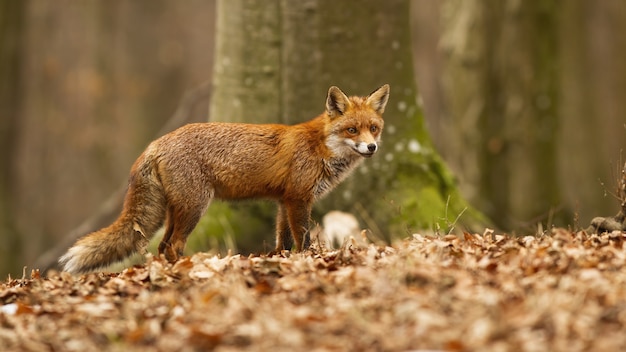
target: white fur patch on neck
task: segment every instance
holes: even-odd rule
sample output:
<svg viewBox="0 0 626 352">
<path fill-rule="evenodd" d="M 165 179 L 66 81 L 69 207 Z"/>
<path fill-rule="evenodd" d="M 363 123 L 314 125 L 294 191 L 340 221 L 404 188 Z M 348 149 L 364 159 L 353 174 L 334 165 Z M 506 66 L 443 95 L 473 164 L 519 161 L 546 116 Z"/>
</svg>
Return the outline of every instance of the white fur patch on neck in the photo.
<svg viewBox="0 0 626 352">
<path fill-rule="evenodd" d="M 353 153 L 352 149 L 354 149 L 355 145 L 354 141 L 337 136 L 331 134 L 327 139 L 325 144 L 329 149 L 333 155 L 333 157 L 343 158 L 348 157 Z"/>
</svg>

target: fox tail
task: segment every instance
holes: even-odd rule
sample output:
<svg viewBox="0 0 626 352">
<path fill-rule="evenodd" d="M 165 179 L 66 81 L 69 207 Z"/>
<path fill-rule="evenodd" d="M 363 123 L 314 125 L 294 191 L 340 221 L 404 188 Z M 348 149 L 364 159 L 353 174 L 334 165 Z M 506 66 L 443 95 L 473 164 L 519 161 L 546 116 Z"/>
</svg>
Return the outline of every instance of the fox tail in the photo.
<svg viewBox="0 0 626 352">
<path fill-rule="evenodd" d="M 156 173 L 155 161 L 146 160 L 147 156 L 143 154 L 135 163 L 131 172 L 128 190 L 126 194 L 122 213 L 114 223 L 107 227 L 88 234 L 81 238 L 59 259 L 59 263 L 65 271 L 75 274 L 83 273 L 104 267 L 124 259 L 137 252 L 143 252 L 154 234 L 163 224 L 166 202 L 162 186 Z"/>
</svg>

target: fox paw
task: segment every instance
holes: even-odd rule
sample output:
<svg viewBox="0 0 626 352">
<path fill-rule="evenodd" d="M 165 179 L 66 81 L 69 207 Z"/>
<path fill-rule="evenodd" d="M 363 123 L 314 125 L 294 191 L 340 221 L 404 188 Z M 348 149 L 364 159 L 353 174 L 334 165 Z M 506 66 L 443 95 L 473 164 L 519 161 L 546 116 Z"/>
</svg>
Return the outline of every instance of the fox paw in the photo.
<svg viewBox="0 0 626 352">
<path fill-rule="evenodd" d="M 177 261 L 182 254 L 177 252 L 170 243 L 162 242 L 159 244 L 158 251 L 159 255 L 163 255 L 168 262 L 173 263 Z"/>
</svg>

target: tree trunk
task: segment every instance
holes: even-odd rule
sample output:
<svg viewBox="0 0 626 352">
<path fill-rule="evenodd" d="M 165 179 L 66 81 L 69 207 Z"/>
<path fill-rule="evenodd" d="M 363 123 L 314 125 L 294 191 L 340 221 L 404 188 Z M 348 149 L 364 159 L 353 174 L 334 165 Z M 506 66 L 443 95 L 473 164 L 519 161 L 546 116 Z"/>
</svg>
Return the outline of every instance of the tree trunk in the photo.
<svg viewBox="0 0 626 352">
<path fill-rule="evenodd" d="M 214 75 L 215 89 L 211 110 L 211 119 L 230 121 L 298 123 L 312 118 L 323 112 L 328 86 L 337 85 L 349 95 L 366 95 L 384 83 L 391 84 L 391 97 L 384 116 L 386 121 L 382 148 L 378 155 L 367 161 L 344 183 L 318 204 L 317 211 L 326 212 L 335 209 L 352 212 L 360 218 L 363 225 L 382 238 L 393 234 L 402 236 L 422 228 L 448 229 L 462 213 L 458 225 L 484 224 L 482 217 L 468 206 L 460 196 L 453 178 L 433 148 L 423 123 L 423 116 L 416 102 L 417 90 L 414 82 L 409 25 L 409 2 L 404 0 L 351 2 L 334 0 L 280 1 L 231 0 L 218 2 L 217 53 Z M 273 232 L 268 225 L 262 232 Z"/>
<path fill-rule="evenodd" d="M 619 202 L 615 198 L 616 180 L 620 178 L 620 171 L 625 160 L 626 137 L 626 43 L 626 2 L 620 0 L 594 1 L 575 0 L 566 2 L 562 9 L 561 45 L 563 53 L 561 60 L 563 74 L 560 78 L 562 97 L 559 158 L 560 176 L 565 190 L 564 201 L 580 215 L 579 226 L 584 227 L 596 216 L 612 215 L 617 212 Z"/>
<path fill-rule="evenodd" d="M 22 242 L 19 235 L 14 230 L 13 209 L 12 205 L 14 200 L 11 190 L 12 176 L 13 150 L 17 121 L 18 102 L 20 98 L 18 91 L 19 73 L 19 54 L 21 46 L 23 28 L 22 21 L 24 10 L 24 3 L 20 1 L 6 1 L 0 3 L 0 234 L 2 234 L 2 241 L 0 241 L 0 267 L 7 272 L 17 272 L 21 268 L 17 262 L 22 246 Z M 0 275 L 6 274 L 0 271 Z M 0 279 L 5 279 L 2 275 Z"/>
<path fill-rule="evenodd" d="M 130 166 L 172 113 L 185 90 L 211 78 L 214 3 L 203 1 L 174 2 L 163 0 L 109 1 L 88 0 L 79 2 L 63 0 L 52 2 L 44 0 L 2 2 L 1 22 L 23 20 L 19 37 L 3 31 L 11 39 L 19 38 L 20 50 L 9 52 L 16 61 L 5 76 L 4 71 L 0 77 L 12 90 L 0 94 L 2 114 L 0 124 L 0 156 L 0 204 L 5 199 L 2 191 L 10 189 L 11 211 L 0 213 L 10 218 L 11 227 L 2 238 L 24 238 L 22 248 L 12 243 L 9 249 L 19 260 L 10 271 L 4 265 L 0 266 L 0 277 L 8 272 L 20 276 L 24 266 L 32 268 L 36 258 L 97 209 L 128 176 Z M 196 121 L 206 119 L 206 109 L 193 111 Z M 8 177 L 11 185 L 4 185 L 2 177 Z M 11 44 L 11 40 L 2 40 L 2 47 Z M 13 124 L 8 132 L 4 129 L 9 121 Z M 10 153 L 10 160 L 5 159 L 4 152 Z M 7 108 L 14 112 L 5 115 Z"/>
<path fill-rule="evenodd" d="M 442 45 L 447 59 L 444 91 L 448 93 L 451 110 L 450 115 L 457 118 L 450 126 L 458 129 L 451 134 L 461 137 L 452 142 L 456 151 L 449 153 L 458 157 L 453 163 L 466 166 L 469 183 L 479 185 L 476 193 L 479 206 L 502 228 L 511 229 L 527 225 L 533 226 L 541 220 L 551 220 L 551 212 L 559 208 L 560 188 L 557 178 L 557 139 L 559 95 L 557 66 L 559 61 L 557 3 L 553 1 L 533 2 L 468 0 L 470 1 L 447 1 L 442 9 L 444 30 Z M 571 219 L 571 213 L 561 211 L 562 218 Z"/>
</svg>

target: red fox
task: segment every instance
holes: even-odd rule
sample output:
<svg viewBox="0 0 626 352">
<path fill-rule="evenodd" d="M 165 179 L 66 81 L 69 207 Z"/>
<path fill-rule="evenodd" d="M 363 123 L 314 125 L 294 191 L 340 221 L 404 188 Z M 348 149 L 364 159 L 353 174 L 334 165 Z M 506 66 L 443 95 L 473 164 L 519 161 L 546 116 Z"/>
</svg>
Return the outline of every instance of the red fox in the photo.
<svg viewBox="0 0 626 352">
<path fill-rule="evenodd" d="M 228 200 L 259 198 L 273 199 L 278 203 L 275 250 L 291 249 L 292 242 L 296 251 L 303 250 L 313 202 L 326 194 L 346 178 L 357 165 L 377 152 L 384 123 L 382 116 L 389 97 L 389 85 L 384 85 L 365 97 L 347 97 L 337 86 L 329 87 L 325 112 L 310 121 L 290 126 L 278 124 L 208 123 L 188 124 L 153 141 L 132 165 L 122 212 L 115 222 L 109 226 L 80 238 L 58 261 L 69 273 L 82 273 L 97 269 L 122 260 L 135 252 L 142 252 L 156 231 L 165 224 L 165 232 L 157 251 L 172 263 L 182 256 L 188 235 L 192 232 L 213 198 Z"/>
</svg>

